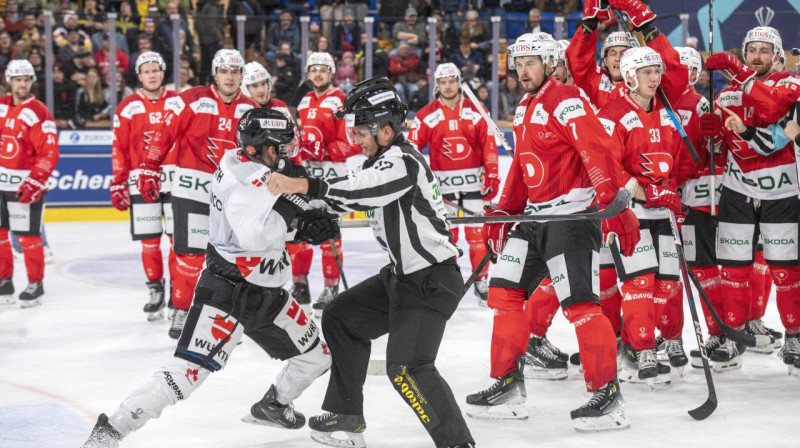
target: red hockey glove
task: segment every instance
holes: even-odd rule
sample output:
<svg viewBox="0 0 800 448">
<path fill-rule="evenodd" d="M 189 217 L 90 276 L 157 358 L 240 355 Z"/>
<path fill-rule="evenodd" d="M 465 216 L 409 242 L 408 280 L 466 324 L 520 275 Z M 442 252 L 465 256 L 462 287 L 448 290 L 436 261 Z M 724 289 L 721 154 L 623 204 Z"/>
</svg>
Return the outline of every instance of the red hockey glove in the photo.
<svg viewBox="0 0 800 448">
<path fill-rule="evenodd" d="M 139 167 L 139 172 L 136 185 L 145 202 L 152 203 L 159 199 L 160 189 L 161 174 L 158 168 L 150 166 L 143 162 Z"/>
<path fill-rule="evenodd" d="M 325 155 L 325 149 L 320 141 L 309 141 L 305 140 L 300 142 L 300 156 L 304 161 L 307 160 L 322 161 Z"/>
<path fill-rule="evenodd" d="M 513 224 L 512 222 L 506 222 L 502 223 L 488 223 L 484 224 L 483 232 L 484 240 L 489 250 L 492 254 L 492 261 L 496 263 L 497 256 L 501 254 L 503 250 L 508 237 L 509 230 Z M 500 210 L 493 206 L 485 206 L 484 216 L 509 216 L 508 212 Z"/>
<path fill-rule="evenodd" d="M 726 70 L 732 77 L 731 81 L 741 87 L 742 87 L 756 76 L 756 71 L 744 65 L 740 60 L 730 53 L 719 53 L 709 56 L 706 62 L 706 67 L 711 70 Z"/>
<path fill-rule="evenodd" d="M 666 207 L 673 211 L 676 215 L 681 213 L 682 206 L 680 197 L 676 189 L 668 185 L 662 185 L 651 184 L 647 185 L 642 185 L 646 201 L 646 207 L 651 208 L 657 208 Z"/>
<path fill-rule="evenodd" d="M 612 234 L 616 236 L 619 245 L 620 251 L 624 256 L 631 256 L 641 237 L 639 222 L 636 216 L 630 209 L 627 209 L 615 217 L 607 219 L 602 221 L 602 229 L 605 241 L 608 243 Z"/>
<path fill-rule="evenodd" d="M 702 137 L 706 140 L 711 139 L 716 144 L 721 143 L 723 135 L 723 127 L 722 117 L 714 113 L 701 114 L 699 118 L 699 126 Z"/>
<path fill-rule="evenodd" d="M 610 18 L 608 7 L 609 5 L 607 0 L 584 0 L 583 19 L 596 19 L 602 22 L 608 21 Z"/>
<path fill-rule="evenodd" d="M 24 180 L 15 195 L 20 203 L 29 204 L 38 202 L 41 197 L 42 193 L 45 189 L 45 185 L 29 177 Z"/>
<path fill-rule="evenodd" d="M 484 174 L 483 185 L 481 189 L 481 194 L 484 200 L 490 201 L 496 197 L 499 192 L 500 180 L 499 176 L 496 174 Z"/>
<path fill-rule="evenodd" d="M 648 23 L 652 22 L 657 16 L 640 0 L 609 0 L 610 6 L 627 14 L 631 22 L 635 28 L 640 28 Z"/>
<path fill-rule="evenodd" d="M 121 211 L 126 211 L 130 206 L 130 195 L 128 186 L 126 181 L 116 183 L 112 183 L 110 187 L 110 192 L 112 205 L 117 209 Z"/>
</svg>

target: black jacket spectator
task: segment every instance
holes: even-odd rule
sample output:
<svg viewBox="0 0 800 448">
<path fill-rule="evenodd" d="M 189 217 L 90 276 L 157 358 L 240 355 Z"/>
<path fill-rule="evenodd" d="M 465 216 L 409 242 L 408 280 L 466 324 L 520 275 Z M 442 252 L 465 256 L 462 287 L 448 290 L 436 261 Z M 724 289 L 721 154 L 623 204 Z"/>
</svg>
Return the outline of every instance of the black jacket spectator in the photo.
<svg viewBox="0 0 800 448">
<path fill-rule="evenodd" d="M 236 15 L 243 15 L 247 17 L 244 24 L 244 39 L 247 47 L 256 44 L 256 49 L 260 51 L 260 40 L 261 32 L 264 26 L 265 14 L 259 3 L 254 0 L 231 0 L 228 7 L 228 21 L 231 27 L 230 33 L 234 39 L 234 46 L 238 48 L 238 37 Z"/>
<path fill-rule="evenodd" d="M 338 58 L 346 51 L 357 53 L 361 51 L 361 28 L 359 24 L 353 20 L 353 16 L 350 16 L 350 22 L 346 18 L 344 22 L 336 26 L 332 37 L 333 43 L 333 55 Z"/>
</svg>

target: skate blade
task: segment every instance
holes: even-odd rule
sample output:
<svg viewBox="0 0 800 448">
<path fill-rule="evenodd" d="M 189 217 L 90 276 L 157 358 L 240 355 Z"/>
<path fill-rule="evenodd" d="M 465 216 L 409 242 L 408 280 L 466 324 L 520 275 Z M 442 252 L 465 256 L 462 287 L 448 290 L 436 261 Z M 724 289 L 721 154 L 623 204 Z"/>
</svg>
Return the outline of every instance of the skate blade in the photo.
<svg viewBox="0 0 800 448">
<path fill-rule="evenodd" d="M 769 344 L 761 345 L 753 347 L 749 347 L 747 348 L 747 352 L 749 352 L 761 354 L 768 354 L 766 355 L 772 354 L 774 350 L 773 345 L 772 343 Z"/>
<path fill-rule="evenodd" d="M 22 301 L 21 299 L 20 303 L 20 307 L 24 309 L 26 308 L 30 308 L 35 307 L 41 305 L 41 301 L 39 297 L 35 299 Z"/>
<path fill-rule="evenodd" d="M 480 420 L 527 420 L 529 416 L 527 409 L 521 404 L 502 404 L 504 405 L 488 406 L 469 405 L 466 413 L 468 417 Z"/>
<path fill-rule="evenodd" d="M 789 375 L 795 377 L 800 378 L 800 368 L 794 367 L 793 365 L 789 365 L 788 368 Z"/>
<path fill-rule="evenodd" d="M 712 368 L 714 372 L 719 373 L 736 370 L 742 368 L 742 364 L 741 357 L 737 357 L 736 360 L 725 362 L 712 362 Z"/>
<path fill-rule="evenodd" d="M 268 420 L 256 418 L 249 414 L 241 418 L 241 421 L 247 423 L 256 425 L 269 427 L 283 429 L 288 429 L 293 430 L 302 428 L 305 424 L 305 422 L 301 425 L 296 427 L 286 426 L 276 422 Z"/>
<path fill-rule="evenodd" d="M 334 447 L 349 448 L 366 448 L 366 444 L 364 439 L 363 434 L 340 431 L 334 432 L 324 432 L 312 430 L 311 435 L 312 440 L 321 444 Z M 344 438 L 334 436 L 340 433 Z"/>
<path fill-rule="evenodd" d="M 150 322 L 158 321 L 163 319 L 165 315 L 163 309 L 162 309 L 155 312 L 148 313 L 147 317 L 147 321 Z"/>
<path fill-rule="evenodd" d="M 670 374 L 670 377 L 678 378 L 682 378 L 684 373 L 684 370 L 685 366 L 682 366 L 678 367 L 672 366 Z"/>
<path fill-rule="evenodd" d="M 12 305 L 16 303 L 16 300 L 12 293 L 11 295 L 6 295 L 0 296 L 0 306 L 5 305 Z"/>
<path fill-rule="evenodd" d="M 589 417 L 573 419 L 573 426 L 576 431 L 584 433 L 610 431 L 616 431 L 630 429 L 630 423 L 625 414 L 624 410 L 618 409 L 608 414 L 598 417 L 587 418 Z"/>
<path fill-rule="evenodd" d="M 535 369 L 531 366 L 526 364 L 524 371 L 524 378 L 532 380 L 542 380 L 559 381 L 567 379 L 568 375 L 567 369 Z"/>
</svg>

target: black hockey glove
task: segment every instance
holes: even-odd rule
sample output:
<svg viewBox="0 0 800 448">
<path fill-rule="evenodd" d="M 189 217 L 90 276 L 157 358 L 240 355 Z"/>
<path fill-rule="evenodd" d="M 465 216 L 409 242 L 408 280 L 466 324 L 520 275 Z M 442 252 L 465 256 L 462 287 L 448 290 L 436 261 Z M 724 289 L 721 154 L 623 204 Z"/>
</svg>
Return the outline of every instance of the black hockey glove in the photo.
<svg viewBox="0 0 800 448">
<path fill-rule="evenodd" d="M 319 245 L 331 239 L 341 237 L 340 230 L 336 221 L 338 216 L 322 208 L 306 210 L 297 215 L 296 226 L 297 231 L 295 236 L 295 240 L 309 243 L 313 245 Z"/>
<path fill-rule="evenodd" d="M 301 177 L 308 178 L 309 176 L 306 168 L 301 165 L 298 165 L 293 162 L 288 157 L 284 157 L 279 160 L 277 172 L 286 176 L 291 177 L 297 178 Z"/>
</svg>

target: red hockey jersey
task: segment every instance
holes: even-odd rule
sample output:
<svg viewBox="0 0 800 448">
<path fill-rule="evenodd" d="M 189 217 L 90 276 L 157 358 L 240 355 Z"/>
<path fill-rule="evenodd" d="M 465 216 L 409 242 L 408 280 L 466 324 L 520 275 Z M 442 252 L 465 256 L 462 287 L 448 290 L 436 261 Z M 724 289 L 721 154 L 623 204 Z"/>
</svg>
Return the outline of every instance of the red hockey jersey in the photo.
<svg viewBox="0 0 800 448">
<path fill-rule="evenodd" d="M 45 185 L 58 161 L 59 155 L 56 126 L 52 115 L 44 104 L 32 96 L 17 105 L 14 106 L 13 95 L 0 97 L 0 165 L 0 191 L 17 191 L 24 180 L 29 177 Z"/>
<path fill-rule="evenodd" d="M 409 140 L 421 150 L 429 144 L 430 166 L 439 181 L 441 193 L 480 191 L 482 186 L 482 174 L 498 174 L 498 158 L 497 147 L 493 133 L 472 104 L 463 98 L 456 109 L 450 109 L 439 98 L 425 106 L 417 112 L 409 133 Z"/>
<path fill-rule="evenodd" d="M 225 104 L 213 86 L 198 86 L 181 93 L 175 103 L 165 105 L 166 115 L 149 145 L 144 163 L 152 168 L 161 166 L 170 148 L 174 143 L 177 158 L 172 190 L 173 196 L 209 204 L 210 182 L 220 160 L 225 151 L 238 147 L 236 133 L 239 118 L 248 110 L 259 106 L 253 100 L 239 93 L 230 104 Z"/>
</svg>

